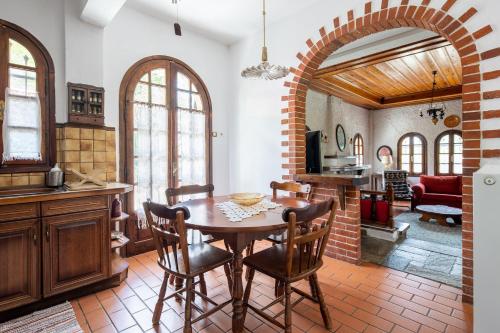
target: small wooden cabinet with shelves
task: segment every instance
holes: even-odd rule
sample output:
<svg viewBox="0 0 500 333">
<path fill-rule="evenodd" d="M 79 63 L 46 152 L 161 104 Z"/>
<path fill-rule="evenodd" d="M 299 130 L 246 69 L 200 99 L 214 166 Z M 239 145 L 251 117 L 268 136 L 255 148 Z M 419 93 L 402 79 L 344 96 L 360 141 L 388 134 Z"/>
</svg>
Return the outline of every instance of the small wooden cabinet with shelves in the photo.
<svg viewBox="0 0 500 333">
<path fill-rule="evenodd" d="M 104 124 L 104 88 L 82 84 L 68 83 L 68 119 L 70 123 L 89 124 L 103 126 Z"/>
</svg>

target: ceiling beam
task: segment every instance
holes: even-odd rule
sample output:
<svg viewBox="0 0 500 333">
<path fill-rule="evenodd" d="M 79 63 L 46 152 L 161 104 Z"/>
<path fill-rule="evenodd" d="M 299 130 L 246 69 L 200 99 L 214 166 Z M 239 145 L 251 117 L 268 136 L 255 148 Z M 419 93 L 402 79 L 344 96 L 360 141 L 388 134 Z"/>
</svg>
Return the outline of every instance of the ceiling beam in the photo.
<svg viewBox="0 0 500 333">
<path fill-rule="evenodd" d="M 440 89 L 436 89 L 433 94 L 432 90 L 428 91 L 415 93 L 406 95 L 397 96 L 386 98 L 381 98 L 380 103 L 382 108 L 388 108 L 396 106 L 418 104 L 430 102 L 433 97 L 435 101 L 442 101 L 449 100 L 458 99 L 462 97 L 462 85 L 459 85 Z"/>
<path fill-rule="evenodd" d="M 439 36 L 436 36 L 419 41 L 388 50 L 380 52 L 360 58 L 334 65 L 323 68 L 316 71 L 314 78 L 328 77 L 358 68 L 364 67 L 408 56 L 444 47 L 451 45 L 451 43 L 443 37 Z"/>
<path fill-rule="evenodd" d="M 118 12 L 123 6 L 127 0 L 87 0 L 80 16 L 81 20 L 88 23 L 98 26 L 102 28 L 106 27 L 112 20 Z"/>
</svg>

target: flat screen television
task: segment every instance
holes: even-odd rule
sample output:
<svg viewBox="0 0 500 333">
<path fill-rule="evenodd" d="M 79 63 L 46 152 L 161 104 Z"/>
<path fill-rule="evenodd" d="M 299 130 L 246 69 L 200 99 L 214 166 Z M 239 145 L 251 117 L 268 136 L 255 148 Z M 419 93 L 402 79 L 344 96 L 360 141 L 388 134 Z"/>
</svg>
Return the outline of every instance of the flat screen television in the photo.
<svg viewBox="0 0 500 333">
<path fill-rule="evenodd" d="M 321 131 L 310 131 L 306 133 L 306 173 L 321 173 L 322 168 L 321 149 Z"/>
</svg>

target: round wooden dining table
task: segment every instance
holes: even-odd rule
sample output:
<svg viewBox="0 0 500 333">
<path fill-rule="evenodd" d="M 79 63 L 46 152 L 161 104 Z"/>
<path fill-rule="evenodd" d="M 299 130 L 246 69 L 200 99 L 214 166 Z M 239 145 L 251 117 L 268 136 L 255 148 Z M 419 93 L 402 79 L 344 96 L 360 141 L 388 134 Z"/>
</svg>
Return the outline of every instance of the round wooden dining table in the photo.
<svg viewBox="0 0 500 333">
<path fill-rule="evenodd" d="M 233 269 L 232 303 L 233 307 L 232 328 L 232 332 L 240 333 L 244 331 L 243 312 L 243 282 L 242 278 L 243 266 L 243 252 L 252 241 L 257 240 L 264 239 L 273 234 L 278 234 L 286 230 L 286 223 L 283 222 L 281 214 L 286 207 L 302 208 L 308 205 L 308 201 L 300 198 L 280 197 L 275 199 L 267 198 L 283 206 L 275 208 L 243 220 L 240 222 L 231 222 L 216 205 L 219 202 L 229 201 L 229 196 L 218 197 L 185 201 L 181 205 L 186 207 L 190 210 L 191 218 L 185 222 L 188 228 L 195 229 L 206 235 L 210 235 L 217 239 L 223 239 L 230 247 L 233 253 L 233 261 L 232 265 Z"/>
</svg>

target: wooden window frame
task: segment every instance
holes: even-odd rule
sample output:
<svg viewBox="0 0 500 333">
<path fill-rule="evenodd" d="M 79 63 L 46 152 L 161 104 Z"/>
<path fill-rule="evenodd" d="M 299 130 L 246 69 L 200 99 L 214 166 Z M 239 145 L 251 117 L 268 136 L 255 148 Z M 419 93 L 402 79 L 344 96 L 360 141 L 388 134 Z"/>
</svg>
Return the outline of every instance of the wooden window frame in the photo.
<svg viewBox="0 0 500 333">
<path fill-rule="evenodd" d="M 365 152 L 364 140 L 361 134 L 360 133 L 356 133 L 353 139 L 353 152 L 356 157 L 361 156 L 361 163 L 358 165 L 362 165 L 364 164 Z M 361 148 L 362 153 L 360 154 L 356 154 L 356 148 Z M 356 143 L 359 138 L 360 144 L 361 145 L 357 145 Z M 357 163 L 359 162 L 357 161 L 356 161 Z"/>
<path fill-rule="evenodd" d="M 425 137 L 421 134 L 416 132 L 411 132 L 403 135 L 398 141 L 398 160 L 397 167 L 398 165 L 398 170 L 402 170 L 402 144 L 404 140 L 408 137 L 410 137 L 410 170 L 408 173 L 408 177 L 417 177 L 421 175 L 427 175 L 427 141 Z M 411 158 L 414 154 L 414 147 L 413 140 L 414 136 L 420 138 L 422 142 L 422 173 L 416 173 L 413 171 L 414 167 L 414 163 L 412 158 Z"/>
<path fill-rule="evenodd" d="M 27 31 L 20 27 L 12 23 L 0 19 L 0 54 L 5 54 L 5 57 L 0 57 L 0 99 L 3 100 L 5 89 L 8 85 L 8 71 L 9 67 L 14 67 L 22 69 L 23 65 L 16 65 L 10 66 L 8 59 L 9 46 L 8 39 L 13 39 L 25 47 L 30 52 L 34 59 L 36 65 L 35 70 L 37 78 L 37 88 L 39 95 L 41 110 L 41 150 L 42 160 L 39 161 L 29 160 L 2 161 L 3 148 L 1 122 L 0 123 L 0 174 L 7 173 L 44 172 L 49 171 L 56 161 L 55 96 L 54 65 L 50 54 L 40 41 Z M 29 70 L 34 70 L 30 66 Z"/>
<path fill-rule="evenodd" d="M 131 107 L 133 104 L 133 94 L 136 85 L 144 74 L 156 68 L 167 68 L 167 89 L 168 129 L 168 158 L 170 162 L 167 180 L 169 186 L 175 187 L 178 182 L 177 174 L 172 169 L 177 169 L 177 130 L 176 126 L 177 96 L 177 72 L 180 72 L 188 77 L 197 87 L 203 103 L 203 108 L 206 114 L 206 155 L 207 184 L 213 184 L 212 155 L 212 105 L 210 96 L 207 88 L 204 82 L 192 68 L 183 62 L 175 58 L 167 56 L 151 56 L 140 60 L 133 65 L 125 74 L 120 86 L 119 104 L 120 116 L 119 122 L 120 126 L 119 132 L 120 142 L 120 161 L 119 165 L 120 181 L 129 183 L 134 178 L 133 167 L 133 128 L 133 113 Z M 133 214 L 134 190 L 126 196 L 124 204 L 128 212 Z"/>
<path fill-rule="evenodd" d="M 454 164 L 452 158 L 454 154 L 454 144 L 453 139 L 454 135 L 458 135 L 463 138 L 461 130 L 446 130 L 438 135 L 435 141 L 434 160 L 434 167 L 436 176 L 460 176 L 464 174 L 462 173 L 458 174 L 454 172 Z M 450 148 L 449 154 L 449 161 L 448 161 L 450 168 L 449 167 L 450 173 L 440 173 L 439 170 L 440 141 L 445 135 L 450 135 L 450 140 L 449 144 Z"/>
</svg>

